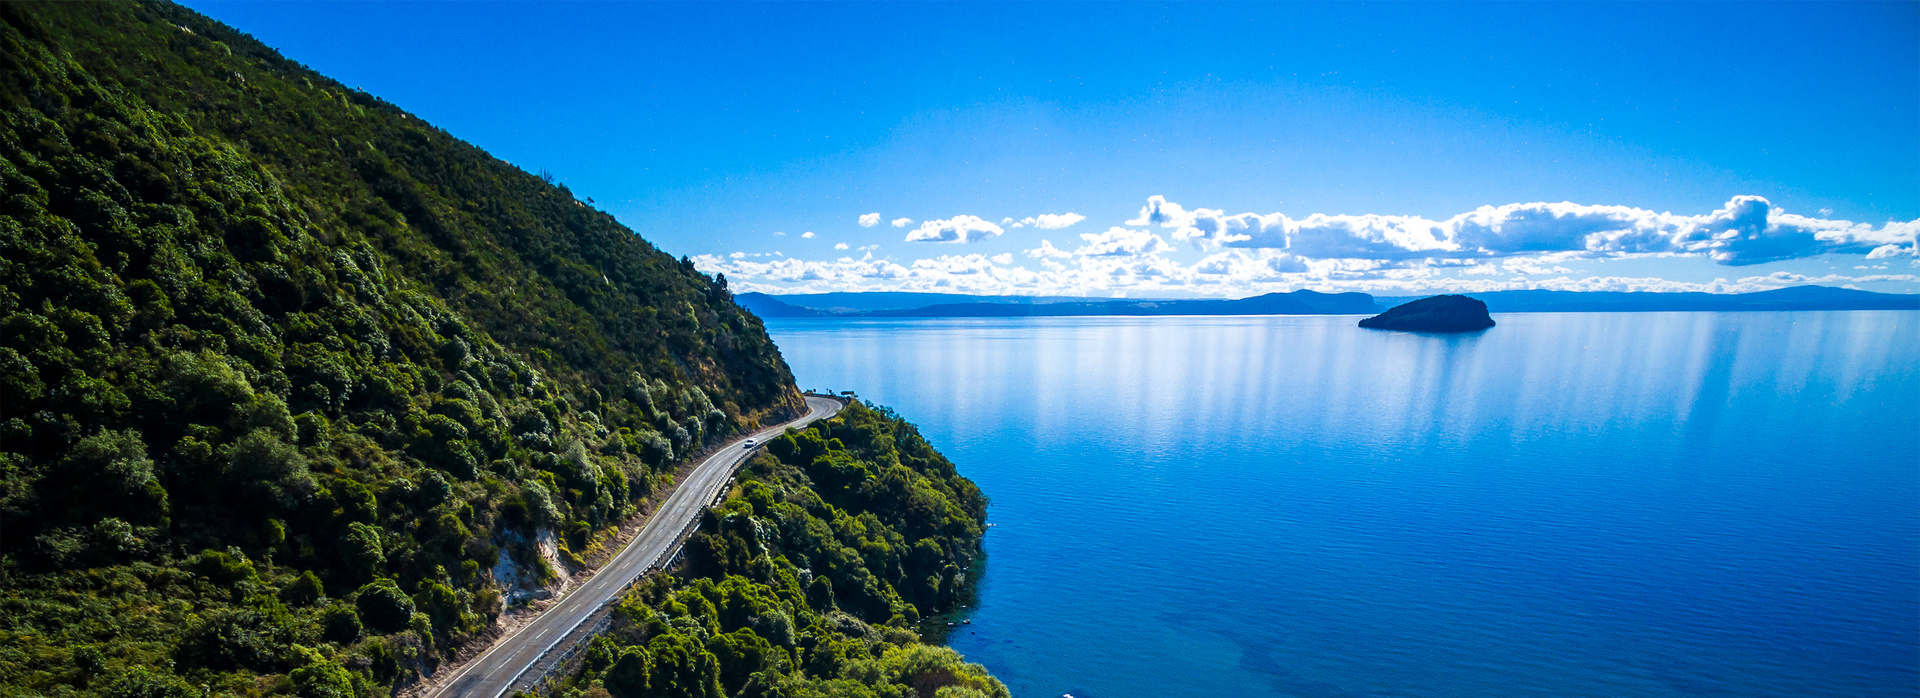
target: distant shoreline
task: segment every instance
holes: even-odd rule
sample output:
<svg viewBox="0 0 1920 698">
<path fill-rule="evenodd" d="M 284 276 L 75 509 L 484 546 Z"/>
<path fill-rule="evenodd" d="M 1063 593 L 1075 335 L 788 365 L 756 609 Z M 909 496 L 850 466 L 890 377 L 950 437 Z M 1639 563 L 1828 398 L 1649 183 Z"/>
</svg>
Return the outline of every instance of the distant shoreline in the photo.
<svg viewBox="0 0 1920 698">
<path fill-rule="evenodd" d="M 836 318 L 1177 316 L 1314 315 L 1370 315 L 1425 296 L 1374 296 L 1358 292 L 1331 294 L 1304 290 L 1238 299 L 1112 299 L 1028 296 L 988 296 L 894 292 L 771 295 L 756 292 L 735 295 L 737 303 L 763 318 Z M 1878 310 L 1920 310 L 1920 294 L 1890 294 L 1821 286 L 1803 286 L 1741 294 L 1626 292 L 1591 292 L 1524 290 L 1463 294 L 1484 301 L 1492 313 L 1561 312 L 1704 312 Z"/>
</svg>

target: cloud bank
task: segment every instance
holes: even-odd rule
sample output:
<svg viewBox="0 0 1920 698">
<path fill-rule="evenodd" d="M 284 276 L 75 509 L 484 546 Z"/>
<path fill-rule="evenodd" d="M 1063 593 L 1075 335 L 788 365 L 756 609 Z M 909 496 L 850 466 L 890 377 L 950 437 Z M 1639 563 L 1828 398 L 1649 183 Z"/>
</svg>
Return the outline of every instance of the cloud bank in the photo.
<svg viewBox="0 0 1920 698">
<path fill-rule="evenodd" d="M 791 259 L 775 253 L 695 257 L 700 270 L 726 274 L 736 289 L 780 292 L 890 290 L 994 294 L 1234 297 L 1304 288 L 1327 291 L 1354 290 L 1386 295 L 1526 289 L 1745 292 L 1795 285 L 1920 284 L 1920 276 L 1890 269 L 1891 265 L 1920 269 L 1916 240 L 1920 221 L 1874 225 L 1789 214 L 1762 197 L 1738 196 L 1707 214 L 1673 214 L 1625 206 L 1531 203 L 1485 206 L 1438 221 L 1414 216 L 1313 214 L 1301 218 L 1186 207 L 1156 195 L 1126 224 L 1075 236 L 1057 244 L 1050 239 L 1027 242 L 1015 254 L 989 244 L 986 254 L 943 254 L 908 260 L 875 257 L 876 244 L 854 248 L 865 256 L 822 260 Z M 1811 274 L 1783 271 L 1702 282 L 1588 272 L 1582 268 L 1622 258 L 1693 258 L 1704 268 L 1744 266 L 1835 253 L 1865 255 L 1860 274 Z M 905 235 L 912 242 L 978 243 L 1002 238 L 1008 226 L 1059 230 L 1087 219 L 1071 212 L 997 224 L 970 214 L 925 221 Z"/>
<path fill-rule="evenodd" d="M 1154 195 L 1128 225 L 1172 227 L 1174 237 L 1202 249 L 1235 248 L 1284 250 L 1298 256 L 1316 259 L 1364 259 L 1388 262 L 1416 260 L 1469 260 L 1547 253 L 1572 253 L 1595 258 L 1634 255 L 1702 256 L 1724 265 L 1739 266 L 1832 253 L 1862 253 L 1874 258 L 1915 255 L 1920 222 L 1890 222 L 1877 228 L 1869 224 L 1806 217 L 1782 211 L 1760 196 L 1736 196 L 1720 209 L 1701 215 L 1680 215 L 1624 206 L 1595 206 L 1570 203 L 1522 203 L 1483 207 L 1439 221 L 1414 216 L 1313 214 L 1297 220 L 1280 213 L 1228 215 L 1220 209 L 1187 208 Z"/>
<path fill-rule="evenodd" d="M 805 260 L 767 255 L 736 258 L 711 255 L 694 256 L 695 266 L 706 273 L 724 273 L 736 291 L 787 292 L 855 291 L 911 291 L 1011 295 L 1240 297 L 1305 288 L 1323 291 L 1362 291 L 1380 295 L 1410 295 L 1439 292 L 1467 293 L 1522 289 L 1741 293 L 1807 284 L 1846 286 L 1877 282 L 1920 283 L 1920 274 L 1807 275 L 1788 272 L 1700 282 L 1612 275 L 1575 276 L 1566 268 L 1542 267 L 1531 271 L 1556 275 L 1541 277 L 1522 276 L 1523 268 L 1492 267 L 1488 276 L 1444 276 L 1439 268 L 1382 267 L 1363 262 L 1317 261 L 1263 251 L 1227 250 L 1186 265 L 1159 255 L 1086 257 L 1045 244 L 1027 253 L 1031 263 L 1007 253 L 948 255 L 912 260 L 875 259 L 870 251 L 860 258 L 844 257 L 833 260 Z M 1041 253 L 1049 249 L 1066 256 Z"/>
<path fill-rule="evenodd" d="M 1061 214 L 1043 214 L 1036 216 L 1031 216 L 1015 221 L 1010 218 L 1003 220 L 1003 224 L 1008 224 L 1011 228 L 1033 227 L 1045 230 L 1053 230 L 1066 228 L 1085 220 L 1086 216 L 1072 212 Z"/>
</svg>

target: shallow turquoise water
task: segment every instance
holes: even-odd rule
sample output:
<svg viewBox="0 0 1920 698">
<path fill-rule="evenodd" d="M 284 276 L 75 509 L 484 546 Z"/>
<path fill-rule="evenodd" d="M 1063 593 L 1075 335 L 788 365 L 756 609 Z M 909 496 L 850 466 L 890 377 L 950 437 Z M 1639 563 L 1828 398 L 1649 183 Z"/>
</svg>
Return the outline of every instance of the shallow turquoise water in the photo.
<svg viewBox="0 0 1920 698">
<path fill-rule="evenodd" d="M 1920 312 L 1512 314 L 1480 336 L 1438 337 L 1358 330 L 1350 317 L 779 320 L 768 325 L 803 387 L 853 390 L 908 417 L 992 497 L 989 559 L 978 606 L 951 644 L 1004 679 L 1018 696 L 1880 696 L 1920 694 Z"/>
</svg>

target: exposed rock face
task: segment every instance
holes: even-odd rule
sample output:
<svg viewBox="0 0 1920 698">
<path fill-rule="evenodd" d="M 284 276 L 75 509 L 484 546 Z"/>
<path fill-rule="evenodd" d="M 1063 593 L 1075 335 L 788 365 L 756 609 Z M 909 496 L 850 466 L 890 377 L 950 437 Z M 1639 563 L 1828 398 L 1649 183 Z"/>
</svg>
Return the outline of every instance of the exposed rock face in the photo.
<svg viewBox="0 0 1920 698">
<path fill-rule="evenodd" d="M 1490 316 L 1486 304 L 1479 300 L 1461 295 L 1441 295 L 1405 303 L 1380 314 L 1360 321 L 1359 326 L 1364 328 L 1402 331 L 1444 333 L 1480 331 L 1496 325 Z"/>
</svg>

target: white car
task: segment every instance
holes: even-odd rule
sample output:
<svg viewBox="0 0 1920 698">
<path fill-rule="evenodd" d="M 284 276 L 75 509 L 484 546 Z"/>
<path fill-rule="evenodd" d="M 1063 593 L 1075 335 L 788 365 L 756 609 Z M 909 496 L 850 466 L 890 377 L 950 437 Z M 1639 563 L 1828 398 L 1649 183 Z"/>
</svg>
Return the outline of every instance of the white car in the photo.
<svg viewBox="0 0 1920 698">
<path fill-rule="evenodd" d="M 744 440 L 742 446 L 747 449 L 752 449 L 756 444 L 756 440 L 749 438 Z"/>
</svg>

